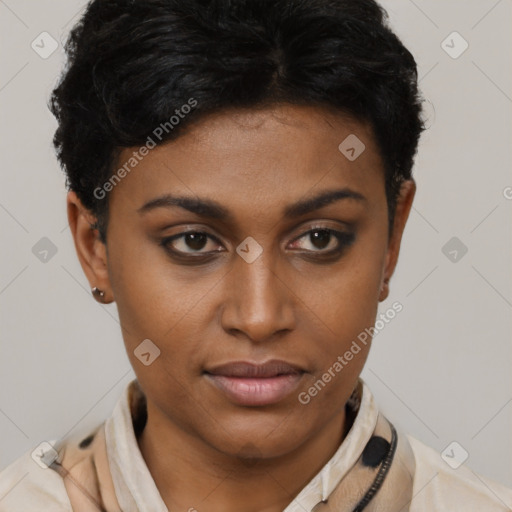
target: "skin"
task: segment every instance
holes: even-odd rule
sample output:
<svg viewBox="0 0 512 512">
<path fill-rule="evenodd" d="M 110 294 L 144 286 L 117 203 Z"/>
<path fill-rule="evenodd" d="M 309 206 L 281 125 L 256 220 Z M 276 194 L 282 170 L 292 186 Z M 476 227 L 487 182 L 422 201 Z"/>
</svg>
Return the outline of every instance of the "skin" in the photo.
<svg viewBox="0 0 512 512">
<path fill-rule="evenodd" d="M 137 443 L 167 507 L 172 511 L 205 510 L 213 512 L 281 512 L 336 452 L 352 423 L 343 409 L 363 368 L 371 343 L 365 346 L 306 406 L 300 403 L 297 396 L 316 382 L 351 345 L 361 331 L 375 324 L 378 304 L 389 295 L 388 285 L 397 261 L 401 239 L 416 189 L 414 180 L 404 182 L 397 206 L 392 237 L 388 237 L 384 169 L 370 126 L 318 107 L 281 105 L 258 110 L 232 110 L 202 118 L 176 140 L 154 148 L 111 192 L 107 247 L 100 242 L 91 224 L 95 220 L 72 191 L 67 194 L 68 217 L 79 259 L 90 284 L 105 291 L 105 302 L 116 301 L 126 349 L 148 403 L 148 422 Z M 296 391 L 278 403 L 265 406 L 235 405 L 204 376 L 203 369 L 236 360 L 264 361 L 275 358 L 294 363 L 306 369 Z M 140 214 L 139 207 L 165 193 L 212 198 L 233 213 L 233 224 L 201 216 L 178 207 L 162 207 Z M 346 187 L 361 193 L 366 200 L 344 199 L 293 219 L 283 218 L 283 207 L 325 191 Z M 220 249 L 202 263 L 173 259 L 159 243 L 163 238 L 193 229 L 213 235 L 201 244 L 182 238 L 168 244 L 188 257 Z M 320 258 L 339 245 L 333 235 L 321 245 L 309 236 L 315 227 L 355 233 L 355 240 L 336 257 Z M 349 161 L 337 148 L 353 132 L 367 147 L 355 161 Z M 250 235 L 264 250 L 256 260 L 249 264 L 236 253 L 236 247 Z M 148 337 L 162 351 L 159 357 L 145 367 L 133 352 Z M 124 149 L 117 164 L 121 167 L 136 148 Z"/>
</svg>

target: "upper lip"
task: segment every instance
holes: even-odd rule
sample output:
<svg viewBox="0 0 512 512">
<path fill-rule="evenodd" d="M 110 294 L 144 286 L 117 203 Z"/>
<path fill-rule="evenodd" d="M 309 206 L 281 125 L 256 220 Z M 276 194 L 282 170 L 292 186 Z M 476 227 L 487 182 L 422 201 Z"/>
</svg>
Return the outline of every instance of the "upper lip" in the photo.
<svg viewBox="0 0 512 512">
<path fill-rule="evenodd" d="M 305 372 L 302 368 L 294 364 L 281 360 L 274 359 L 263 363 L 258 363 L 243 361 L 235 361 L 220 365 L 206 370 L 208 374 L 232 377 L 261 378 L 272 377 L 280 375 L 296 374 Z"/>
</svg>

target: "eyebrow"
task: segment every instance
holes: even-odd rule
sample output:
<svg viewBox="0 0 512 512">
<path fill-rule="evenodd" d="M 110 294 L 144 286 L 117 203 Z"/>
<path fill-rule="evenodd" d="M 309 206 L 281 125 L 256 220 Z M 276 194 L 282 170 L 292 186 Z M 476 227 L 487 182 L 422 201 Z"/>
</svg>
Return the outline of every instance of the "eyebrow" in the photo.
<svg viewBox="0 0 512 512">
<path fill-rule="evenodd" d="M 155 209 L 164 207 L 166 208 L 179 207 L 187 210 L 199 216 L 211 218 L 223 221 L 233 222 L 234 218 L 233 214 L 226 208 L 216 201 L 208 198 L 199 198 L 188 196 L 178 196 L 167 194 L 158 197 L 147 202 L 137 210 L 138 213 L 143 214 Z M 321 192 L 314 197 L 308 198 L 286 206 L 283 211 L 284 218 L 289 219 L 301 216 L 327 206 L 337 201 L 345 199 L 352 199 L 360 201 L 367 201 L 366 197 L 360 193 L 349 188 L 343 188 L 344 189 L 329 190 Z"/>
</svg>

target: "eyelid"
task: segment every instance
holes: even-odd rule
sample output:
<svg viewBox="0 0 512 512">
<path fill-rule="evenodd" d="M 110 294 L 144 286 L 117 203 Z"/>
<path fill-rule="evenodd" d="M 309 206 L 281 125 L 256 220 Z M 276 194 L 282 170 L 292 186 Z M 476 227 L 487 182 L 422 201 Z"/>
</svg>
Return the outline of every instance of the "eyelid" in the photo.
<svg viewBox="0 0 512 512">
<path fill-rule="evenodd" d="M 337 231 L 344 229 L 349 233 L 353 232 L 355 226 L 354 223 L 340 221 L 340 220 L 325 219 L 323 220 L 307 221 L 298 228 L 293 228 L 285 233 L 286 238 L 292 237 L 294 232 L 298 232 L 299 234 L 293 237 L 292 241 L 306 234 L 310 231 L 316 229 L 323 229 Z M 164 237 L 167 240 L 194 232 L 203 233 L 207 235 L 219 243 L 221 243 L 219 237 L 211 232 L 209 227 L 201 225 L 195 225 L 192 223 L 188 224 L 175 226 L 167 226 L 162 229 L 163 231 L 169 228 L 177 228 L 181 229 L 178 233 Z M 336 223 L 336 226 L 325 225 L 325 223 Z M 341 223 L 344 227 L 340 227 Z"/>
<path fill-rule="evenodd" d="M 353 225 L 349 223 L 340 221 L 336 221 L 325 219 L 326 220 L 313 221 L 309 221 L 309 223 L 303 224 L 299 229 L 302 235 L 312 230 L 316 229 L 320 230 L 323 229 L 337 231 L 344 230 L 349 231 L 353 231 Z M 342 223 L 343 227 L 339 225 Z"/>
<path fill-rule="evenodd" d="M 308 221 L 300 226 L 299 228 L 291 230 L 288 235 L 293 237 L 292 241 L 295 241 L 297 239 L 313 230 L 327 230 L 345 233 L 353 233 L 355 229 L 355 224 L 341 221 L 337 220 L 327 219 L 320 220 Z M 293 233 L 298 233 L 298 235 L 294 237 Z"/>
</svg>

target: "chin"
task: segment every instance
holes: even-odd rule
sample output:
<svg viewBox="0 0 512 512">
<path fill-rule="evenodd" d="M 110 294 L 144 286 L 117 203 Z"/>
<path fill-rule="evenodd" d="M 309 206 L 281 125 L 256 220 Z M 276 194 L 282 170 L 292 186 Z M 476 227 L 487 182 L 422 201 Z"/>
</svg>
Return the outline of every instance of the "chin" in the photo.
<svg viewBox="0 0 512 512">
<path fill-rule="evenodd" d="M 286 429 L 279 429 L 275 424 L 264 426 L 262 425 L 256 426 L 253 421 L 247 424 L 245 429 L 240 425 L 234 432 L 232 424 L 228 424 L 225 428 L 221 428 L 215 432 L 216 436 L 212 438 L 212 432 L 210 431 L 207 437 L 203 437 L 203 440 L 219 451 L 230 457 L 238 457 L 244 459 L 254 460 L 267 459 L 283 456 L 299 447 L 308 437 L 307 432 L 300 433 Z"/>
</svg>

